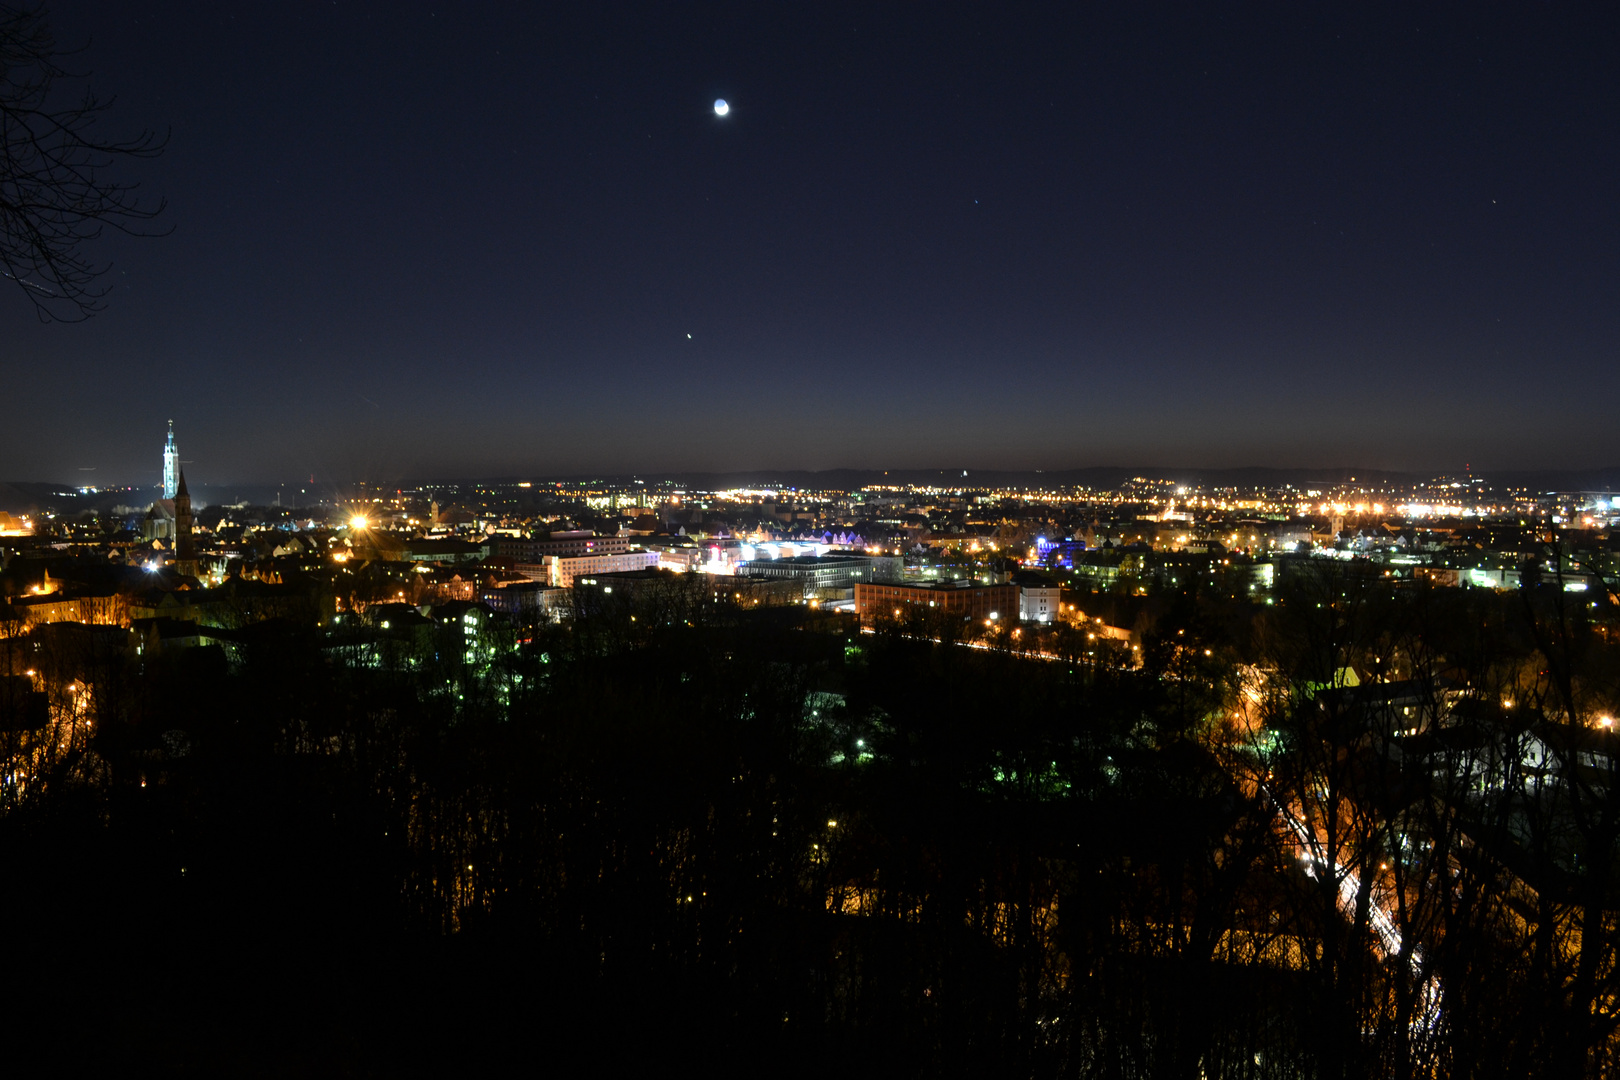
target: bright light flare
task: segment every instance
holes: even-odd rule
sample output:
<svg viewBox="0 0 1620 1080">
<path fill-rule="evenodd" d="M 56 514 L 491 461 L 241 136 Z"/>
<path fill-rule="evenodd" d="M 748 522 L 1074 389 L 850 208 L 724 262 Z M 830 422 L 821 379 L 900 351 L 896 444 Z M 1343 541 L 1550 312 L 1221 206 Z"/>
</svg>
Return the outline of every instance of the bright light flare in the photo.
<svg viewBox="0 0 1620 1080">
<path fill-rule="evenodd" d="M 722 117 L 727 116 L 731 108 L 724 98 L 716 100 L 713 107 L 716 115 Z"/>
<path fill-rule="evenodd" d="M 367 529 L 369 526 L 369 520 L 363 515 L 354 515 L 349 521 L 349 526 L 354 529 Z"/>
</svg>

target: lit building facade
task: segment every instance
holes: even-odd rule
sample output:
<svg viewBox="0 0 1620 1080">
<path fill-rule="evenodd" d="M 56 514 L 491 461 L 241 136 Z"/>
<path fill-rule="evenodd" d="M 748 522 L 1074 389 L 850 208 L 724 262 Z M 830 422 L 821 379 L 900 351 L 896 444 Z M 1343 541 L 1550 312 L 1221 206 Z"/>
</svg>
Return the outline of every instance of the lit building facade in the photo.
<svg viewBox="0 0 1620 1080">
<path fill-rule="evenodd" d="M 802 582 L 807 596 L 831 589 L 848 589 L 859 583 L 879 580 L 900 581 L 903 561 L 899 556 L 882 557 L 866 556 L 822 556 L 808 555 L 773 559 L 762 559 L 743 563 L 739 570 L 741 576 L 798 580 Z"/>
<path fill-rule="evenodd" d="M 566 557 L 623 554 L 629 552 L 630 542 L 628 537 L 612 536 L 599 536 L 590 530 L 554 532 L 543 538 L 516 538 L 502 537 L 496 541 L 496 554 L 519 563 L 537 564 L 547 557 Z"/>
<path fill-rule="evenodd" d="M 1020 586 L 1019 591 L 1019 616 L 1021 620 L 1044 623 L 1055 621 L 1060 610 L 1061 588 L 1055 585 L 1038 585 L 1034 586 Z"/>
<path fill-rule="evenodd" d="M 659 553 L 655 551 L 639 551 L 616 554 L 571 556 L 548 556 L 535 563 L 518 563 L 515 567 L 516 571 L 531 579 L 555 588 L 571 588 L 579 575 L 604 574 L 640 570 L 659 566 Z"/>
<path fill-rule="evenodd" d="M 1019 588 L 1014 585 L 967 586 L 907 584 L 857 583 L 854 587 L 856 611 L 864 627 L 888 619 L 905 618 L 916 614 L 954 616 L 974 621 L 1016 619 L 1019 609 Z"/>
<path fill-rule="evenodd" d="M 171 418 L 163 455 L 163 478 L 162 499 L 173 500 L 176 496 L 179 485 L 180 462 L 174 437 L 173 422 Z"/>
</svg>

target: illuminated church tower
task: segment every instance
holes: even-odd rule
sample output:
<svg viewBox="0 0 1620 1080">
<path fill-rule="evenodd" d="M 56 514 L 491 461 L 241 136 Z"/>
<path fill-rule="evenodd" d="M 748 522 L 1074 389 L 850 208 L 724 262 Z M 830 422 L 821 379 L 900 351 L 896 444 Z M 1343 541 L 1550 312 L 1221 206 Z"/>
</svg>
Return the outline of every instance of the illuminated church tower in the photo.
<svg viewBox="0 0 1620 1080">
<path fill-rule="evenodd" d="M 162 498 L 171 500 L 175 498 L 178 486 L 179 468 L 178 450 L 175 445 L 172 419 L 171 418 L 166 443 L 163 454 L 163 483 Z"/>
<path fill-rule="evenodd" d="M 181 575 L 196 576 L 198 571 L 193 532 L 193 516 L 190 497 L 186 487 L 184 475 L 181 471 L 178 480 L 177 490 L 174 500 L 175 528 L 175 568 Z"/>
</svg>

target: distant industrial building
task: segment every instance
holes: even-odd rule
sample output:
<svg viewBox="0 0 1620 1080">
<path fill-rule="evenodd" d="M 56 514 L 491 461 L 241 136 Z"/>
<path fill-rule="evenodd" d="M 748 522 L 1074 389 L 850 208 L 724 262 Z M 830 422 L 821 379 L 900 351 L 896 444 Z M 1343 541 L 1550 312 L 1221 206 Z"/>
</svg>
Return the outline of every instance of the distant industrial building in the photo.
<svg viewBox="0 0 1620 1080">
<path fill-rule="evenodd" d="M 492 611 L 499 612 L 525 622 L 557 618 L 565 606 L 568 595 L 566 591 L 538 581 L 525 581 L 520 583 L 508 583 L 498 587 L 489 587 L 479 590 L 478 599 Z"/>
<path fill-rule="evenodd" d="M 579 575 L 602 574 L 639 570 L 659 565 L 659 553 L 655 551 L 636 551 L 613 554 L 597 554 L 573 556 L 546 556 L 534 563 L 518 563 L 514 569 L 533 580 L 539 581 L 556 588 L 571 588 Z"/>
<path fill-rule="evenodd" d="M 518 563 L 537 564 L 547 557 L 571 557 L 591 555 L 612 555 L 628 553 L 630 549 L 630 538 L 617 536 L 600 536 L 588 530 L 554 532 L 530 538 L 516 538 L 502 537 L 497 540 L 496 554 Z"/>
<path fill-rule="evenodd" d="M 913 614 L 956 616 L 973 621 L 1007 619 L 1015 619 L 1019 610 L 1019 588 L 1014 585 L 961 586 L 950 584 L 904 584 L 858 583 L 854 587 L 856 611 L 863 625 L 870 625 L 886 619 L 903 618 Z"/>
<path fill-rule="evenodd" d="M 831 590 L 846 590 L 864 582 L 901 582 L 904 562 L 900 556 L 841 555 L 820 556 L 810 555 L 748 561 L 739 568 L 739 576 L 781 580 L 796 580 L 802 583 L 805 595 L 819 595 Z"/>
<path fill-rule="evenodd" d="M 726 575 L 688 574 L 650 566 L 642 569 L 607 573 L 593 573 L 576 576 L 573 597 L 576 614 L 602 613 L 612 611 L 626 612 L 628 608 L 664 605 L 663 617 L 667 618 L 683 609 L 705 608 L 716 602 L 746 608 L 798 605 L 803 602 L 802 586 L 791 579 L 753 579 Z"/>
<path fill-rule="evenodd" d="M 406 544 L 405 553 L 409 561 L 456 564 L 479 561 L 489 555 L 489 545 L 453 539 L 415 539 Z"/>
</svg>

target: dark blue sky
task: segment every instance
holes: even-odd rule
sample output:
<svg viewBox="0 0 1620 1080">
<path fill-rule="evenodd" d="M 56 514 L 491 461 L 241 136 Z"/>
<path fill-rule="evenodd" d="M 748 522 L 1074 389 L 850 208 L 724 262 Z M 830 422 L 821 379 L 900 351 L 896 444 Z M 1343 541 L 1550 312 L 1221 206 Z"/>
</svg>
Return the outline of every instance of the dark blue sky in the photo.
<svg viewBox="0 0 1620 1080">
<path fill-rule="evenodd" d="M 174 417 L 190 475 L 216 482 L 747 468 L 907 467 L 1054 468 L 1114 464 L 1521 468 L 1615 465 L 1620 382 L 1620 20 L 1608 6 L 1412 10 L 1349 5 L 1029 8 L 752 3 L 734 7 L 342 2 L 267 5 L 60 3 L 54 19 L 126 126 L 172 128 L 169 153 L 128 170 L 170 200 L 168 239 L 105 244 L 117 284 L 107 311 L 83 326 L 37 325 L 25 298 L 0 290 L 0 351 L 8 390 L 0 478 L 155 483 L 164 419 Z"/>
</svg>

